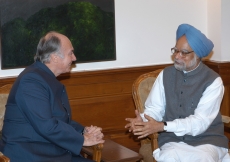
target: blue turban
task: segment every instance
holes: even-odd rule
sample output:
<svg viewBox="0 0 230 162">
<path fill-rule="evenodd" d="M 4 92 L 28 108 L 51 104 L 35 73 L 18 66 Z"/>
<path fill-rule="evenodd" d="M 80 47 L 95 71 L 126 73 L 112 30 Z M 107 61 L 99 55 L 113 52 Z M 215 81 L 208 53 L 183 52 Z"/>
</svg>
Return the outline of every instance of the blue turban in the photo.
<svg viewBox="0 0 230 162">
<path fill-rule="evenodd" d="M 196 54 L 200 58 L 208 56 L 208 55 L 212 50 L 214 46 L 214 45 L 211 40 L 210 40 L 199 30 L 188 24 L 181 24 L 178 28 L 176 34 L 176 40 L 178 40 L 181 36 L 185 35 L 188 42 L 188 43 L 192 49 Z"/>
</svg>

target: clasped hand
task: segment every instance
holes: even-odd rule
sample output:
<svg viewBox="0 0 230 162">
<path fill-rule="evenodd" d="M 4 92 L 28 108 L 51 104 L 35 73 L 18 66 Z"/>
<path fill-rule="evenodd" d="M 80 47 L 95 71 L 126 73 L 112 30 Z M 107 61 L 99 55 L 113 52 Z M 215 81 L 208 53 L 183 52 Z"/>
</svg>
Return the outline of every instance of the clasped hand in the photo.
<svg viewBox="0 0 230 162">
<path fill-rule="evenodd" d="M 101 131 L 103 130 L 99 127 L 90 125 L 92 126 L 88 127 L 85 127 L 83 137 L 84 135 L 84 141 L 83 146 L 90 146 L 95 145 L 100 143 L 104 143 L 103 137 L 104 137 L 103 133 Z"/>
<path fill-rule="evenodd" d="M 158 132 L 163 131 L 163 124 L 162 122 L 158 122 L 149 116 L 145 114 L 144 113 L 144 117 L 149 121 L 145 122 L 143 121 L 138 110 L 135 110 L 136 118 L 126 118 L 125 120 L 129 122 L 128 124 L 124 127 L 129 129 L 129 132 L 131 132 L 135 133 L 133 134 L 138 136 L 138 138 L 143 138 L 151 134 Z"/>
</svg>

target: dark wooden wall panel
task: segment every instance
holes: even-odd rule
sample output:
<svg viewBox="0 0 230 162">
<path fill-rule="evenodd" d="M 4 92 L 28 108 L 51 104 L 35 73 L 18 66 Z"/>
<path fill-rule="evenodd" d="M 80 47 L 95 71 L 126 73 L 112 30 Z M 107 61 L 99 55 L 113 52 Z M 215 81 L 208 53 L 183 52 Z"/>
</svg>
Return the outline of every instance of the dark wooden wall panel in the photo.
<svg viewBox="0 0 230 162">
<path fill-rule="evenodd" d="M 90 71 L 69 73 L 61 75 L 58 78 L 66 87 L 72 111 L 72 119 L 77 121 L 84 125 L 96 125 L 102 127 L 106 136 L 123 145 L 133 150 L 138 152 L 140 144 L 136 137 L 127 132 L 127 131 L 124 127 L 126 123 L 125 118 L 128 117 L 134 117 L 135 106 L 132 97 L 132 85 L 136 78 L 142 74 L 169 66 L 171 64 L 166 64 L 162 65 L 155 65 L 151 66 L 117 69 L 106 70 Z M 205 64 L 218 73 L 219 73 L 223 80 L 225 88 L 225 92 L 221 107 L 222 114 L 230 116 L 230 62 L 217 62 L 205 61 Z M 10 78 L 0 78 L 0 86 L 1 86 L 15 82 L 15 76 Z M 226 131 L 226 135 L 230 138 L 230 132 Z"/>
<path fill-rule="evenodd" d="M 126 80 L 124 81 L 111 82 L 99 83 L 83 84 L 71 85 L 67 87 L 67 92 L 68 90 L 69 99 L 76 98 L 82 98 L 100 96 L 112 95 L 121 94 L 130 93 L 130 85 L 133 83 L 130 81 L 126 81 Z"/>
<path fill-rule="evenodd" d="M 205 62 L 209 67 L 216 71 L 220 75 L 222 79 L 224 84 L 225 90 L 223 98 L 221 105 L 221 111 L 222 115 L 230 116 L 230 62 L 212 62 L 208 61 L 206 62 Z M 225 127 L 225 134 L 230 140 L 230 128 Z M 229 146 L 230 148 L 230 144 L 229 142 Z"/>
<path fill-rule="evenodd" d="M 103 128 L 104 132 L 107 132 L 117 130 L 125 130 L 124 127 L 126 122 L 125 119 L 127 117 L 134 117 L 134 104 L 130 95 L 126 94 L 127 95 L 112 96 L 104 97 L 100 97 L 87 99 L 83 99 L 72 101 L 70 99 L 71 108 L 72 106 L 73 119 L 85 125 L 89 125 L 92 124 L 97 125 Z M 87 114 L 87 116 L 82 116 L 82 114 Z"/>
</svg>

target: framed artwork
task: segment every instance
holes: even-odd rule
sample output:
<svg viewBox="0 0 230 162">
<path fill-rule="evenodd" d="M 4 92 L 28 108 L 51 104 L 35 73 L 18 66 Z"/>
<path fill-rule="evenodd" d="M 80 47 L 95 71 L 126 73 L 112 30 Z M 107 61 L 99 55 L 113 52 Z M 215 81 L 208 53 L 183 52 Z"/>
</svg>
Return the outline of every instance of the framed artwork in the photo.
<svg viewBox="0 0 230 162">
<path fill-rule="evenodd" d="M 57 31 L 67 36 L 71 41 L 73 45 L 75 54 L 77 58 L 77 63 L 108 61 L 116 60 L 115 33 L 115 17 L 114 0 L 0 0 L 1 36 L 1 61 L 2 69 L 10 69 L 28 66 L 34 62 L 33 58 L 36 52 L 37 45 L 40 38 L 50 31 Z"/>
</svg>

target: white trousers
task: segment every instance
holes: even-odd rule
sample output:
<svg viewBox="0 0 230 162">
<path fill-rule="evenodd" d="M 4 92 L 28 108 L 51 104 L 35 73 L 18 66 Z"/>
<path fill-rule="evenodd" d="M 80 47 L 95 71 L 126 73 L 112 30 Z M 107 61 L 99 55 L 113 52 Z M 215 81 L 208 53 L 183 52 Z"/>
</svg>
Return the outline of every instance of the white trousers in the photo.
<svg viewBox="0 0 230 162">
<path fill-rule="evenodd" d="M 219 147 L 212 145 L 208 144 L 197 146 L 192 146 L 187 144 L 183 142 L 175 143 L 176 142 L 172 142 L 164 144 L 159 150 L 159 148 L 155 150 L 154 149 L 153 155 L 157 162 L 230 162 L 230 157 L 228 153 L 228 149 Z"/>
</svg>

